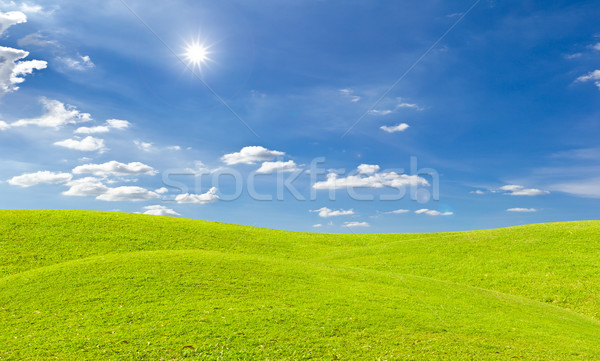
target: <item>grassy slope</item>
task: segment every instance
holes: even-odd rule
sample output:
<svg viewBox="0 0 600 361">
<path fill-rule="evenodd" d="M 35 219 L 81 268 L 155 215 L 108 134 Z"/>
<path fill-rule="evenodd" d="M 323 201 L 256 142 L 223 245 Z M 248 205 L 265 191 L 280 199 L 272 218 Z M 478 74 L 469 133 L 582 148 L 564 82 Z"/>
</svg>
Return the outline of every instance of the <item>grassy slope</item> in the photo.
<svg viewBox="0 0 600 361">
<path fill-rule="evenodd" d="M 398 359 L 451 359 L 473 357 L 477 359 L 505 359 L 522 356 L 532 359 L 600 359 L 600 222 L 576 222 L 534 225 L 487 231 L 429 234 L 358 235 L 329 235 L 286 232 L 182 219 L 102 212 L 48 211 L 0 211 L 0 359 L 108 359 L 177 359 L 187 357 L 201 359 Z"/>
</svg>

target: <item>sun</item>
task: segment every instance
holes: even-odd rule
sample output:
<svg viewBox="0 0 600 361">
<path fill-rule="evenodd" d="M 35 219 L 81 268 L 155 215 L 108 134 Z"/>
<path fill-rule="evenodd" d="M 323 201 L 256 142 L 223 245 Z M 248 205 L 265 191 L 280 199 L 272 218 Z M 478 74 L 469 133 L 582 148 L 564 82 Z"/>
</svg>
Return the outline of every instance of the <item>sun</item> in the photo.
<svg viewBox="0 0 600 361">
<path fill-rule="evenodd" d="M 191 43 L 186 44 L 185 53 L 184 51 L 183 55 L 189 65 L 195 68 L 201 68 L 201 65 L 205 63 L 210 60 L 209 56 L 210 52 L 208 47 L 203 44 L 196 41 Z"/>
</svg>

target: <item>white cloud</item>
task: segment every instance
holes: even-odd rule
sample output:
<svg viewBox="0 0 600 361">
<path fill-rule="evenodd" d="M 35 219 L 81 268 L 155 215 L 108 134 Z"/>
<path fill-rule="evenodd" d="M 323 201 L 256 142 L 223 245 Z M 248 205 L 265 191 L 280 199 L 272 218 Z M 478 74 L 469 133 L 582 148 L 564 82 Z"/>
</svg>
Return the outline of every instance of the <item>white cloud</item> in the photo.
<svg viewBox="0 0 600 361">
<path fill-rule="evenodd" d="M 241 149 L 240 152 L 226 154 L 220 159 L 224 162 L 229 165 L 240 164 L 238 163 L 249 164 L 255 164 L 256 162 L 260 162 L 269 161 L 273 159 L 278 156 L 282 156 L 286 153 L 282 152 L 273 150 L 269 150 L 261 146 L 246 146 Z"/>
<path fill-rule="evenodd" d="M 373 174 L 379 171 L 381 166 L 377 165 L 362 164 L 357 167 L 359 174 Z"/>
<path fill-rule="evenodd" d="M 29 46 L 37 46 L 41 47 L 48 46 L 56 46 L 58 45 L 56 41 L 48 40 L 40 32 L 36 32 L 25 36 L 17 41 L 17 43 L 20 47 Z"/>
<path fill-rule="evenodd" d="M 92 127 L 80 127 L 75 130 L 75 134 L 87 134 L 106 133 L 113 129 L 122 130 L 127 128 L 131 125 L 128 121 L 124 120 L 112 119 L 108 119 L 104 125 Z"/>
<path fill-rule="evenodd" d="M 68 124 L 74 124 L 91 121 L 91 117 L 89 113 L 83 113 L 78 110 L 73 105 L 66 105 L 59 101 L 48 99 L 43 96 L 40 100 L 47 112 L 40 117 L 27 119 L 21 119 L 16 122 L 11 124 L 11 126 L 21 126 L 34 125 L 42 127 L 48 127 L 59 128 Z"/>
<path fill-rule="evenodd" d="M 348 88 L 344 88 L 346 89 L 340 89 L 339 92 L 344 95 L 349 97 L 351 102 L 356 102 L 360 101 L 361 97 L 353 94 L 353 90 Z"/>
<path fill-rule="evenodd" d="M 177 145 L 172 145 L 174 146 L 168 146 L 167 148 L 168 150 L 177 151 L 181 150 L 181 147 Z"/>
<path fill-rule="evenodd" d="M 352 215 L 355 214 L 353 210 L 352 209 L 348 210 L 342 210 L 344 209 L 337 210 L 333 210 L 326 207 L 322 207 L 322 208 L 315 210 L 310 210 L 310 212 L 318 212 L 319 217 L 326 218 L 336 216 Z"/>
<path fill-rule="evenodd" d="M 505 211 L 509 212 L 536 212 L 537 210 L 533 208 L 510 208 Z"/>
<path fill-rule="evenodd" d="M 519 196 L 536 196 L 540 195 L 549 194 L 549 192 L 543 190 L 532 188 L 525 188 L 524 186 L 511 184 L 512 185 L 507 185 L 500 187 L 500 190 L 506 191 L 508 195 Z"/>
<path fill-rule="evenodd" d="M 64 147 L 70 149 L 82 151 L 98 151 L 102 152 L 106 150 L 103 139 L 95 138 L 91 136 L 88 136 L 82 139 L 68 139 L 61 141 L 55 142 L 54 145 Z"/>
<path fill-rule="evenodd" d="M 313 186 L 314 189 L 331 189 L 354 188 L 376 188 L 389 187 L 398 188 L 410 185 L 416 186 L 420 185 L 426 186 L 430 183 L 425 179 L 416 175 L 411 175 L 399 174 L 392 172 L 374 173 L 370 175 L 359 174 L 357 175 L 350 175 L 346 177 L 339 178 L 338 174 L 332 172 L 327 175 L 327 180 L 325 181 L 316 182 Z"/>
<path fill-rule="evenodd" d="M 27 17 L 23 12 L 17 11 L 13 11 L 9 12 L 0 12 L 0 35 L 4 33 L 5 30 L 14 25 L 27 22 Z"/>
<path fill-rule="evenodd" d="M 470 192 L 471 194 L 475 194 L 480 195 L 485 194 L 485 192 L 481 190 L 475 190 Z"/>
<path fill-rule="evenodd" d="M 72 179 L 72 175 L 69 173 L 54 172 L 46 171 L 39 171 L 35 173 L 28 173 L 16 176 L 8 180 L 9 184 L 22 187 L 28 187 L 40 184 L 56 184 L 68 182 Z"/>
<path fill-rule="evenodd" d="M 132 162 L 127 164 L 118 162 L 113 160 L 102 164 L 87 164 L 78 166 L 73 169 L 73 174 L 92 174 L 96 176 L 101 176 L 114 175 L 118 176 L 139 175 L 145 174 L 150 175 L 154 175 L 158 173 L 154 168 L 140 162 Z"/>
<path fill-rule="evenodd" d="M 319 228 L 323 226 L 322 224 L 315 224 L 311 227 L 315 228 Z"/>
<path fill-rule="evenodd" d="M 94 64 L 89 56 L 82 56 L 78 54 L 76 57 L 65 56 L 61 57 L 57 57 L 56 60 L 61 63 L 68 68 L 73 70 L 80 71 L 88 70 L 94 68 L 96 64 Z"/>
<path fill-rule="evenodd" d="M 96 178 L 92 177 L 85 177 L 68 182 L 67 185 L 70 186 L 69 190 L 62 192 L 63 195 L 70 196 L 98 196 L 103 194 L 107 192 L 109 188 L 102 183 L 101 179 Z"/>
<path fill-rule="evenodd" d="M 34 70 L 41 70 L 47 68 L 47 62 L 39 60 L 18 61 L 29 56 L 29 52 L 22 50 L 0 46 L 0 59 L 2 60 L 0 63 L 0 96 L 19 89 L 18 84 L 24 83 L 25 79 L 24 76 L 32 74 Z"/>
<path fill-rule="evenodd" d="M 596 50 L 600 51 L 600 42 L 598 42 L 598 43 L 590 45 L 590 48 L 594 49 L 592 50 Z"/>
<path fill-rule="evenodd" d="M 345 222 L 343 226 L 344 227 L 348 228 L 357 227 L 370 227 L 370 225 L 366 222 L 360 222 L 355 221 L 351 222 Z"/>
<path fill-rule="evenodd" d="M 161 205 L 152 205 L 144 207 L 145 212 L 142 213 L 148 215 L 167 216 L 181 216 L 180 214 L 171 209 Z"/>
<path fill-rule="evenodd" d="M 453 215 L 453 212 L 440 212 L 436 210 L 422 209 L 420 209 L 415 211 L 416 214 L 425 214 L 431 216 L 446 216 Z"/>
<path fill-rule="evenodd" d="M 410 127 L 408 124 L 404 123 L 402 123 L 392 126 L 382 126 L 379 128 L 385 131 L 385 132 L 392 133 L 397 132 L 401 132 L 409 128 Z"/>
<path fill-rule="evenodd" d="M 580 179 L 568 182 L 561 183 L 552 185 L 550 188 L 557 191 L 581 197 L 600 198 L 600 178 L 596 177 L 595 179 L 594 177 L 586 179 Z"/>
<path fill-rule="evenodd" d="M 406 209 L 399 209 L 397 210 L 396 210 L 388 212 L 382 212 L 385 214 L 400 214 L 409 213 L 410 211 Z"/>
<path fill-rule="evenodd" d="M 122 186 L 114 188 L 108 188 L 106 192 L 96 197 L 96 199 L 107 201 L 142 201 L 154 199 L 159 198 L 159 195 L 155 192 L 136 186 Z"/>
<path fill-rule="evenodd" d="M 6 129 L 10 128 L 10 125 L 3 121 L 0 121 L 0 131 L 6 130 Z"/>
<path fill-rule="evenodd" d="M 585 75 L 581 76 L 576 79 L 576 82 L 583 82 L 594 81 L 594 83 L 599 89 L 600 87 L 600 69 L 591 72 Z"/>
<path fill-rule="evenodd" d="M 156 192 L 158 194 L 163 194 L 168 193 L 168 189 L 166 187 L 163 187 L 159 188 L 153 191 Z"/>
<path fill-rule="evenodd" d="M 369 111 L 370 114 L 381 115 L 387 115 L 393 113 L 393 110 L 376 110 L 374 109 Z"/>
<path fill-rule="evenodd" d="M 144 142 L 137 140 L 133 140 L 134 143 L 138 148 L 139 149 L 143 151 L 148 152 L 152 151 L 153 147 L 153 143 L 148 142 Z"/>
<path fill-rule="evenodd" d="M 177 195 L 175 199 L 176 203 L 193 203 L 202 204 L 214 202 L 219 200 L 218 194 L 216 196 L 217 188 L 213 186 L 209 191 L 203 194 L 190 194 L 186 193 Z"/>
<path fill-rule="evenodd" d="M 293 172 L 299 170 L 295 162 L 291 160 L 285 162 L 281 161 L 263 162 L 260 168 L 255 173 L 262 174 L 270 174 L 274 172 Z"/>
</svg>

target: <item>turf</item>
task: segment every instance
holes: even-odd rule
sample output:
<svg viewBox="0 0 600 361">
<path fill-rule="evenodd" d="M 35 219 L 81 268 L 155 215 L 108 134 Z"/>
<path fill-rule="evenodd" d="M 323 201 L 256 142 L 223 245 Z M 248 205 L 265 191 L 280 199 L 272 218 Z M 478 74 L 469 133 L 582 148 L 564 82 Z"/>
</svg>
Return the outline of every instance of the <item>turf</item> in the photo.
<svg viewBox="0 0 600 361">
<path fill-rule="evenodd" d="M 5 360 L 99 360 L 246 360 L 291 360 L 502 359 L 577 360 L 600 359 L 600 221 L 540 224 L 484 231 L 422 234 L 343 235 L 289 232 L 185 219 L 106 212 L 40 210 L 36 211 L 0 211 L 0 359 Z"/>
</svg>

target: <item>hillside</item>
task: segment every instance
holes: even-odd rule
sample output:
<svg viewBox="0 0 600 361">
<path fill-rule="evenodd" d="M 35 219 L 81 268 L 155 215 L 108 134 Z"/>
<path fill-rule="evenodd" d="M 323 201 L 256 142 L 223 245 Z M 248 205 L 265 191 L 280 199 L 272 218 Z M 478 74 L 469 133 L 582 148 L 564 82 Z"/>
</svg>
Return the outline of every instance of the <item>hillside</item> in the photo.
<svg viewBox="0 0 600 361">
<path fill-rule="evenodd" d="M 221 360 L 266 359 L 388 360 L 397 359 L 600 359 L 600 221 L 540 224 L 482 231 L 426 234 L 339 235 L 279 231 L 186 219 L 118 213 L 43 210 L 39 211 L 0 211 L 0 360 L 41 359 L 210 359 Z"/>
</svg>

